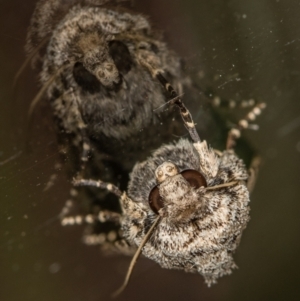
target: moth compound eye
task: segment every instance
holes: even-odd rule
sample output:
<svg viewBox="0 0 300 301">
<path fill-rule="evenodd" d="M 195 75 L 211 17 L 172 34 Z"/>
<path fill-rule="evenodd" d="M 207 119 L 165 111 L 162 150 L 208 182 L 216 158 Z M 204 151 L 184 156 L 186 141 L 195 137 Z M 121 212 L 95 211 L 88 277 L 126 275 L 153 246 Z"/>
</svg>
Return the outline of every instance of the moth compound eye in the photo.
<svg viewBox="0 0 300 301">
<path fill-rule="evenodd" d="M 73 76 L 76 83 L 86 92 L 88 92 L 92 94 L 100 92 L 101 88 L 101 84 L 96 77 L 85 68 L 82 63 L 78 62 L 74 64 L 73 71 Z"/>
<path fill-rule="evenodd" d="M 150 207 L 152 210 L 152 211 L 158 215 L 158 211 L 162 208 L 164 207 L 163 201 L 159 193 L 159 189 L 158 186 L 155 186 L 151 191 L 149 195 L 149 199 L 148 199 Z"/>
<path fill-rule="evenodd" d="M 195 170 L 186 170 L 182 172 L 181 173 L 181 174 L 190 185 L 196 189 L 202 186 L 207 188 L 207 184 L 206 180 L 202 174 Z"/>
<path fill-rule="evenodd" d="M 119 72 L 124 75 L 128 73 L 131 69 L 133 65 L 133 61 L 130 53 L 127 47 L 123 42 L 114 40 L 109 43 L 109 53 L 113 60 Z"/>
</svg>

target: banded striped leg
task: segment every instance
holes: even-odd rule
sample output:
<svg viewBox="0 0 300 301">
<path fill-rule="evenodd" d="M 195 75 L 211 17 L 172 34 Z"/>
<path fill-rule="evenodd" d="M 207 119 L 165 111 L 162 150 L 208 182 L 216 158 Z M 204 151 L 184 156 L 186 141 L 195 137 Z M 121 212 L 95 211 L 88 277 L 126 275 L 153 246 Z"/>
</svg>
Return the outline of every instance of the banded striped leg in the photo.
<svg viewBox="0 0 300 301">
<path fill-rule="evenodd" d="M 200 138 L 195 127 L 195 125 L 193 121 L 192 116 L 188 109 L 186 108 L 181 99 L 181 98 L 171 85 L 162 74 L 164 70 L 153 68 L 153 67 L 150 63 L 146 61 L 143 57 L 138 55 L 137 58 L 141 64 L 142 65 L 149 70 L 153 77 L 155 78 L 161 83 L 172 98 L 171 101 L 170 99 L 171 104 L 175 104 L 178 107 L 185 126 L 189 132 L 190 135 L 192 139 L 195 143 L 200 142 Z"/>
<path fill-rule="evenodd" d="M 121 216 L 119 213 L 106 210 L 102 210 L 97 214 L 78 215 L 72 216 L 65 216 L 70 210 L 73 205 L 72 201 L 67 201 L 65 206 L 62 211 L 61 223 L 63 226 L 72 225 L 93 224 L 97 221 L 103 223 L 110 221 L 111 222 L 119 223 Z M 100 181 L 80 179 L 81 180 L 74 180 L 73 183 L 76 186 L 88 186 L 97 187 L 105 189 L 114 194 L 118 197 L 121 197 L 122 193 L 114 184 L 107 183 Z"/>
<path fill-rule="evenodd" d="M 238 108 L 243 108 L 241 109 L 252 107 L 257 104 L 256 100 L 252 99 L 239 101 L 236 101 L 232 99 L 224 99 L 218 96 L 212 96 L 211 100 L 211 104 L 215 107 L 222 107 L 231 109 Z"/>
<path fill-rule="evenodd" d="M 91 151 L 91 144 L 86 134 L 85 135 L 85 131 L 81 131 L 83 132 L 82 137 L 82 148 L 81 159 L 82 163 L 81 168 L 83 171 L 85 168 L 85 164 L 89 159 L 89 155 Z"/>
<path fill-rule="evenodd" d="M 96 187 L 107 190 L 108 191 L 114 194 L 118 197 L 121 197 L 122 193 L 119 189 L 119 188 L 114 185 L 113 184 L 104 182 L 100 180 L 97 181 L 89 179 L 74 179 L 73 183 L 75 187 L 76 186 L 87 186 Z"/>
<path fill-rule="evenodd" d="M 111 232 L 105 233 L 93 233 L 93 229 L 91 227 L 91 233 L 87 233 L 83 236 L 83 240 L 85 244 L 90 245 L 107 245 L 107 247 L 112 249 L 117 248 L 118 250 L 118 246 L 116 245 L 120 238 L 119 234 L 114 230 L 109 231 Z M 114 194 L 118 197 L 121 197 L 122 193 L 115 185 L 98 180 L 99 181 L 82 179 L 80 180 L 74 180 L 73 183 L 76 186 L 85 186 L 98 187 L 106 190 Z M 120 225 L 121 214 L 114 212 L 106 210 L 100 210 L 97 216 L 94 215 L 94 222 L 98 221 L 102 223 L 109 222 L 107 221 L 114 222 Z"/>
<path fill-rule="evenodd" d="M 77 215 L 70 216 L 66 216 L 61 219 L 61 225 L 64 226 L 73 225 L 94 224 L 95 222 L 99 222 L 103 223 L 108 222 L 112 222 L 119 223 L 121 216 L 119 213 L 106 210 L 102 210 L 97 214 Z"/>
<path fill-rule="evenodd" d="M 107 249 L 115 250 L 118 249 L 118 243 L 120 239 L 120 234 L 114 229 L 109 230 L 111 231 L 105 232 L 100 232 L 98 233 L 94 232 L 94 227 L 89 227 L 85 228 L 84 234 L 82 238 L 83 242 L 87 245 L 101 245 Z"/>
<path fill-rule="evenodd" d="M 76 110 L 78 119 L 78 125 L 82 139 L 81 144 L 82 142 L 82 148 L 81 159 L 82 163 L 81 166 L 81 170 L 84 170 L 86 162 L 89 160 L 89 156 L 91 152 L 91 143 L 88 137 L 86 130 L 86 121 L 85 121 L 83 116 L 81 107 L 80 102 L 77 96 L 73 93 L 72 92 L 74 104 L 75 102 L 76 104 Z"/>
<path fill-rule="evenodd" d="M 119 252 L 120 253 L 124 255 L 133 255 L 135 252 L 136 248 L 128 244 L 125 239 L 121 238 L 120 234 L 117 232 L 113 230 L 107 233 L 93 233 L 93 229 L 87 229 L 92 233 L 88 233 L 88 231 L 84 234 L 82 239 L 85 244 L 90 246 L 99 245 L 107 251 Z"/>
<path fill-rule="evenodd" d="M 169 93 L 172 98 L 171 100 L 171 104 L 175 104 L 178 107 L 185 126 L 189 132 L 190 135 L 192 139 L 195 143 L 200 142 L 200 138 L 195 127 L 195 125 L 193 121 L 192 116 L 188 109 L 185 106 L 181 99 L 181 98 L 171 85 L 162 74 L 162 73 L 158 71 L 159 72 L 154 72 L 155 76 L 157 79 L 165 88 Z"/>
<path fill-rule="evenodd" d="M 251 128 L 254 129 L 258 129 L 258 125 L 249 124 L 250 121 L 254 121 L 258 115 L 260 115 L 262 110 L 266 107 L 266 103 L 259 103 L 242 119 L 238 122 L 238 125 L 230 130 L 228 134 L 226 146 L 226 149 L 229 150 L 233 149 L 236 143 L 236 140 L 241 137 L 241 132 L 242 130 Z"/>
</svg>

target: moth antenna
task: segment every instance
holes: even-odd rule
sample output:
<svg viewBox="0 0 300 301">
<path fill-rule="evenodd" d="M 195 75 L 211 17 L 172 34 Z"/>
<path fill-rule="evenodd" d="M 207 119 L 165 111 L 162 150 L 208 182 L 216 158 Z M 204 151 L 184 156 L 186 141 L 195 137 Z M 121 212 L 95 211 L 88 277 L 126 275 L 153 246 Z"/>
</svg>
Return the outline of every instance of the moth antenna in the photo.
<svg viewBox="0 0 300 301">
<path fill-rule="evenodd" d="M 14 155 L 10 157 L 5 160 L 0 162 L 0 166 L 4 165 L 9 162 L 15 159 L 21 155 L 22 153 L 22 151 L 20 151 L 18 152 Z"/>
<path fill-rule="evenodd" d="M 63 69 L 71 65 L 66 65 L 68 66 L 61 66 L 48 80 L 39 91 L 32 101 L 29 108 L 28 113 L 28 119 L 30 120 L 32 114 L 37 104 L 45 92 L 57 77 Z"/>
<path fill-rule="evenodd" d="M 253 190 L 256 183 L 257 178 L 259 170 L 261 163 L 262 160 L 261 159 L 259 156 L 255 156 L 252 160 L 250 166 L 250 167 L 248 171 L 249 173 L 249 177 L 247 181 L 247 187 L 249 192 L 252 193 Z"/>
<path fill-rule="evenodd" d="M 29 63 L 38 52 L 46 43 L 49 39 L 47 38 L 43 40 L 42 40 L 40 44 L 31 52 L 21 66 L 18 70 L 14 78 L 12 87 L 13 89 L 13 91 L 16 87 L 19 79 L 21 75 L 22 74 Z"/>
<path fill-rule="evenodd" d="M 222 188 L 232 186 L 237 184 L 241 182 L 239 181 L 233 181 L 231 182 L 222 184 L 213 186 L 206 187 L 206 190 L 213 190 Z"/>
<path fill-rule="evenodd" d="M 160 220 L 160 216 L 158 216 L 155 220 L 151 227 L 143 239 L 137 250 L 132 259 L 129 266 L 125 279 L 121 287 L 116 291 L 112 294 L 113 299 L 114 298 L 121 294 L 127 286 L 129 282 L 133 269 L 136 263 L 138 258 L 142 251 L 142 249 L 147 242 L 151 235 L 153 231 L 159 222 Z"/>
<path fill-rule="evenodd" d="M 56 71 L 48 80 L 39 91 L 32 101 L 29 108 L 28 112 L 27 121 L 27 131 L 25 136 L 26 136 L 25 148 L 28 149 L 29 147 L 28 141 L 29 141 L 28 137 L 30 132 L 32 114 L 38 102 L 39 102 L 43 95 L 49 87 L 54 81 L 63 69 L 64 69 L 71 65 L 69 63 L 68 65 L 64 65 L 62 66 L 58 69 Z"/>
</svg>

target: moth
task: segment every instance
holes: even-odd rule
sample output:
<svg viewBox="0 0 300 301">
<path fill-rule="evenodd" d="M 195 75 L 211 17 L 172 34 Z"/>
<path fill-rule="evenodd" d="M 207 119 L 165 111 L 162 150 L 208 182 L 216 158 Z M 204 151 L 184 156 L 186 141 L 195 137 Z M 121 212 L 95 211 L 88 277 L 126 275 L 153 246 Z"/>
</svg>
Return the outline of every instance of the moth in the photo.
<svg viewBox="0 0 300 301">
<path fill-rule="evenodd" d="M 81 153 L 75 156 L 85 161 L 93 155 L 93 151 L 112 155 L 116 154 L 116 149 L 124 149 L 142 136 L 148 136 L 148 142 L 141 147 L 147 148 L 147 144 L 159 146 L 161 139 L 149 138 L 155 132 L 154 127 L 159 128 L 161 121 L 157 109 L 165 104 L 167 99 L 165 91 L 151 70 L 160 70 L 168 80 L 181 91 L 185 80 L 182 71 L 182 61 L 167 45 L 159 34 L 153 30 L 147 17 L 128 9 L 126 5 L 130 1 L 96 0 L 73 0 L 69 1 L 57 0 L 42 0 L 37 3 L 28 32 L 26 50 L 34 65 L 41 70 L 39 75 L 42 88 L 31 104 L 30 115 L 44 93 L 51 105 L 54 117 L 60 134 L 60 142 L 70 139 L 68 146 Z"/>
<path fill-rule="evenodd" d="M 113 221 L 120 224 L 123 239 L 117 243 L 123 248 L 138 248 L 134 261 L 140 253 L 156 262 L 163 268 L 178 269 L 201 274 L 209 287 L 220 277 L 231 273 L 236 266 L 233 260 L 233 255 L 240 241 L 242 233 L 249 220 L 249 191 L 252 189 L 259 163 L 255 159 L 248 172 L 242 160 L 235 153 L 234 149 L 236 141 L 240 136 L 241 130 L 249 127 L 249 122 L 255 119 L 265 107 L 264 103 L 257 104 L 237 126 L 229 131 L 225 150 L 221 152 L 208 146 L 206 141 L 200 139 L 191 115 L 176 92 L 168 82 L 163 80 L 163 76 L 158 74 L 166 88 L 174 98 L 173 103 L 178 106 L 184 123 L 189 132 L 192 141 L 182 139 L 172 144 L 164 145 L 154 152 L 146 161 L 136 164 L 130 176 L 127 192 L 122 192 L 115 185 L 101 181 L 77 179 L 73 182 L 77 186 L 91 186 L 104 189 L 114 194 L 119 198 L 121 213 L 107 211 L 103 212 L 99 211 L 92 219 L 102 222 Z M 131 267 L 124 284 L 117 293 L 123 290 L 129 279 Z M 73 224 L 76 217 L 70 217 L 64 222 Z"/>
</svg>

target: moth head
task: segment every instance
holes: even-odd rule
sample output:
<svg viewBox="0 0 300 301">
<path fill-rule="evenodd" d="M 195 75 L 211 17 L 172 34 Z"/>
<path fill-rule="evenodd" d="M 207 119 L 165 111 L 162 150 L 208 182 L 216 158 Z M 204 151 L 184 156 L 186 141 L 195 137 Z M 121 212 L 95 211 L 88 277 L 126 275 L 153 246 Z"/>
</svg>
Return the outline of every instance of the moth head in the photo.
<svg viewBox="0 0 300 301">
<path fill-rule="evenodd" d="M 160 183 L 164 182 L 168 177 L 171 177 L 176 175 L 179 173 L 178 170 L 177 166 L 174 163 L 170 162 L 164 162 L 164 163 L 157 167 L 155 171 L 156 182 Z"/>
<path fill-rule="evenodd" d="M 204 193 L 203 190 L 207 185 L 205 177 L 200 172 L 191 169 L 180 172 L 177 166 L 173 163 L 168 161 L 157 167 L 155 173 L 156 180 L 158 184 L 152 189 L 149 195 L 149 203 L 150 207 L 155 213 L 167 218 L 172 222 L 182 223 L 187 222 L 195 217 L 198 210 L 202 207 L 201 196 Z"/>
<path fill-rule="evenodd" d="M 79 54 L 81 63 L 85 69 L 97 79 L 104 87 L 109 88 L 113 88 L 121 83 L 122 78 L 115 62 L 111 54 L 110 44 L 111 42 L 109 37 L 106 37 L 96 32 L 86 33 L 80 35 L 76 44 L 77 50 Z"/>
</svg>

